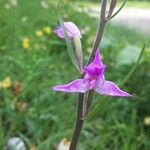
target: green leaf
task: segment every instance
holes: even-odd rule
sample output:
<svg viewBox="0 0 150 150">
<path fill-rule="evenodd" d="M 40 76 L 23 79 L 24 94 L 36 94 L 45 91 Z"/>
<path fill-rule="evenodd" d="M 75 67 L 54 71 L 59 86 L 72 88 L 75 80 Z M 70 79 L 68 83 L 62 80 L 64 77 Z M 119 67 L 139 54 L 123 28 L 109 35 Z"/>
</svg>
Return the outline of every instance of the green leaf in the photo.
<svg viewBox="0 0 150 150">
<path fill-rule="evenodd" d="M 120 86 L 123 86 L 129 79 L 133 74 L 138 66 L 141 60 L 145 50 L 145 43 L 139 55 L 139 57 L 138 57 L 136 62 L 130 70 L 123 80 L 121 81 Z"/>
<path fill-rule="evenodd" d="M 136 63 L 137 59 L 140 54 L 141 51 L 140 48 L 133 46 L 127 46 L 127 47 L 120 51 L 120 52 L 117 57 L 117 65 L 129 65 L 133 63 Z"/>
</svg>

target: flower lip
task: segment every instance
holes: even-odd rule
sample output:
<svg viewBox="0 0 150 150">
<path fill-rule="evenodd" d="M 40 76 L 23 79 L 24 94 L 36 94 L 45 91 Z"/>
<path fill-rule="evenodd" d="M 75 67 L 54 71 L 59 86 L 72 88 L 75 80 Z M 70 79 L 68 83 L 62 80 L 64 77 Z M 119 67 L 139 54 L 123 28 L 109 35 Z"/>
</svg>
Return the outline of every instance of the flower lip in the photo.
<svg viewBox="0 0 150 150">
<path fill-rule="evenodd" d="M 95 54 L 95 56 L 93 62 L 89 64 L 89 65 L 84 67 L 84 72 L 90 76 L 90 78 L 94 79 L 98 79 L 98 78 L 103 76 L 105 69 L 106 65 L 103 64 L 100 58 L 99 50 L 97 50 Z"/>
<path fill-rule="evenodd" d="M 91 78 L 94 79 L 98 79 L 98 78 L 103 76 L 105 69 L 105 64 L 103 67 L 93 66 L 88 66 L 83 68 L 84 72 Z"/>
</svg>

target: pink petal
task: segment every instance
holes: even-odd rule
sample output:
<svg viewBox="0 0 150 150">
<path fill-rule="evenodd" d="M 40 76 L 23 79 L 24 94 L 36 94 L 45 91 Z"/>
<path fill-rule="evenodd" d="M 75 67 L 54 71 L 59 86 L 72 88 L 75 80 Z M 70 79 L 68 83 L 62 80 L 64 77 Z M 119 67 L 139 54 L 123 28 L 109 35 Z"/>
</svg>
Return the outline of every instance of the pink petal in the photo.
<svg viewBox="0 0 150 150">
<path fill-rule="evenodd" d="M 64 32 L 62 28 L 58 27 L 54 32 L 55 33 L 59 36 L 58 37 L 62 38 L 63 40 L 65 37 Z M 72 36 L 68 31 L 67 33 L 70 39 L 72 38 Z"/>
<path fill-rule="evenodd" d="M 129 94 L 120 89 L 119 88 L 119 87 L 112 82 L 110 81 L 106 81 L 102 84 L 99 84 L 97 88 L 94 90 L 98 93 L 103 95 L 116 96 L 120 96 L 122 97 L 133 96 Z"/>
<path fill-rule="evenodd" d="M 54 32 L 55 33 L 59 36 L 57 37 L 64 38 L 64 34 L 62 28 L 58 27 Z"/>
<path fill-rule="evenodd" d="M 70 83 L 65 85 L 61 85 L 55 86 L 52 88 L 53 90 L 58 91 L 64 92 L 73 93 L 77 92 L 84 93 L 88 90 L 86 85 L 83 79 L 79 79 L 75 80 Z"/>
<path fill-rule="evenodd" d="M 81 39 L 81 34 L 79 29 L 78 28 L 74 23 L 70 22 L 64 22 L 64 25 L 69 33 L 73 36 L 79 36 Z"/>
<path fill-rule="evenodd" d="M 93 62 L 89 65 L 97 65 L 103 67 L 104 66 L 101 60 L 99 51 L 100 51 L 98 48 L 95 54 L 95 56 Z"/>
<path fill-rule="evenodd" d="M 69 38 L 71 39 L 75 37 L 76 36 L 80 37 L 81 39 L 81 34 L 78 28 L 74 23 L 70 22 L 64 22 L 64 25 Z M 53 32 L 56 33 L 59 37 L 64 39 L 65 38 L 63 29 L 61 27 L 57 27 L 57 29 Z"/>
<path fill-rule="evenodd" d="M 93 77 L 96 76 L 94 77 L 98 76 L 102 76 L 104 74 L 105 66 L 102 62 L 100 58 L 99 49 L 98 49 L 95 54 L 95 55 L 94 59 L 92 63 L 85 67 L 84 68 L 84 72 L 92 77 L 93 75 Z"/>
</svg>

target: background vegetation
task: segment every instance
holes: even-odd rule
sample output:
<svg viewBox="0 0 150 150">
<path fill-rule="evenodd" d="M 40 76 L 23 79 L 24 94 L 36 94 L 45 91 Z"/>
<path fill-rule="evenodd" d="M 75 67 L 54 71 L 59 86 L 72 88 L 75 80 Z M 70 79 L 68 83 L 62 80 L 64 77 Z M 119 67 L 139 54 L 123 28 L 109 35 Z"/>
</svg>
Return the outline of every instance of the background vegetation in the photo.
<svg viewBox="0 0 150 150">
<path fill-rule="evenodd" d="M 127 1 L 132 1 L 137 2 L 135 1 L 140 2 L 149 2 L 150 0 L 129 0 Z M 95 2 L 99 2 L 99 0 L 83 0 L 86 1 Z M 78 0 L 69 0 L 72 1 L 80 1 Z M 122 1 L 124 0 L 120 0 Z"/>
<path fill-rule="evenodd" d="M 34 145 L 40 150 L 50 150 L 55 148 L 62 138 L 71 138 L 75 117 L 76 101 L 76 95 L 68 95 L 64 93 L 59 93 L 49 90 L 51 86 L 61 83 L 65 83 L 73 79 L 78 76 L 69 59 L 65 43 L 56 37 L 53 32 L 58 23 L 55 6 L 55 2 L 40 0 L 29 0 L 31 1 L 21 0 L 15 5 L 9 1 L 1 0 L 0 3 L 0 89 L 0 149 L 4 149 L 8 139 L 13 136 L 18 136 L 23 139 L 28 149 Z M 142 61 L 133 75 L 123 89 L 133 94 L 135 98 L 126 100 L 122 98 L 114 98 L 107 103 L 101 112 L 101 108 L 91 117 L 87 118 L 82 134 L 80 146 L 80 150 L 104 150 L 108 149 L 121 150 L 150 150 L 150 120 L 150 108 L 150 96 L 149 92 L 150 86 L 150 72 L 149 68 L 150 62 L 150 37 L 141 35 L 131 30 L 109 24 L 106 30 L 101 47 L 101 51 L 104 63 L 107 64 L 106 74 L 106 78 L 118 83 L 123 79 L 135 62 L 142 46 L 146 42 L 146 48 Z M 86 62 L 95 34 L 98 20 L 89 17 L 83 12 L 81 13 L 76 11 L 77 6 L 70 2 L 65 1 L 62 8 L 63 12 L 64 20 L 75 22 L 79 27 L 83 34 L 82 40 L 85 59 Z M 103 97 L 96 94 L 93 109 L 100 103 Z"/>
</svg>

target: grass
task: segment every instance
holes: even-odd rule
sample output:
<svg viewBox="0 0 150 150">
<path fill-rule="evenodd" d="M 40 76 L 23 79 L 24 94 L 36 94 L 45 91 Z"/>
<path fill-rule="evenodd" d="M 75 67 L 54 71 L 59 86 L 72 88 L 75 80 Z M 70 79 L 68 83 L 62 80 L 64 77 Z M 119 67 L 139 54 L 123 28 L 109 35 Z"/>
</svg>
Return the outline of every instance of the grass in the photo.
<svg viewBox="0 0 150 150">
<path fill-rule="evenodd" d="M 40 150 L 44 150 L 55 149 L 62 138 L 66 138 L 70 139 L 74 124 L 76 104 L 76 95 L 68 95 L 64 93 L 57 93 L 48 89 L 55 84 L 66 83 L 76 78 L 78 74 L 70 62 L 64 42 L 57 38 L 54 33 L 48 34 L 44 33 L 44 35 L 39 37 L 34 33 L 39 30 L 43 30 L 43 27 L 48 26 L 54 30 L 58 22 L 54 3 L 49 3 L 49 9 L 43 8 L 40 0 L 36 1 L 32 0 L 28 3 L 24 0 L 20 1 L 16 7 L 10 5 L 9 9 L 5 0 L 0 2 L 0 79 L 1 83 L 6 77 L 10 78 L 12 85 L 8 88 L 0 89 L 0 149 L 4 149 L 7 140 L 13 136 L 18 136 L 23 139 L 28 149 L 34 144 Z M 150 43 L 146 42 L 146 52 L 142 62 L 135 73 L 123 89 L 136 95 L 136 99 L 130 101 L 119 98 L 116 100 L 109 101 L 109 105 L 105 106 L 105 109 L 86 121 L 82 134 L 80 146 L 81 150 L 86 150 L 112 149 L 135 150 L 139 149 L 146 150 L 150 148 L 149 139 L 150 141 L 150 128 L 143 123 L 144 118 L 150 115 L 149 106 L 149 55 Z M 119 52 L 128 45 L 131 45 L 140 48 L 145 41 L 149 41 L 150 37 L 145 37 L 131 30 L 109 24 L 106 30 L 105 37 L 101 46 L 102 48 L 103 60 L 107 65 L 106 74 L 106 78 L 118 83 L 125 75 L 133 64 L 116 66 L 116 60 Z M 87 58 L 88 53 L 87 49 L 91 46 L 94 38 L 97 24 L 97 20 L 90 18 L 83 13 L 75 12 L 72 3 L 63 8 L 63 14 L 65 20 L 70 20 L 76 23 L 81 28 L 88 31 L 82 38 L 84 54 Z M 29 48 L 25 49 L 22 45 L 25 37 L 29 38 L 30 43 Z M 101 101 L 102 97 L 96 94 L 93 109 Z M 21 90 L 18 91 L 19 86 L 21 86 Z"/>
<path fill-rule="evenodd" d="M 138 8 L 149 9 L 150 7 L 150 2 L 146 1 L 128 1 L 126 6 L 129 7 Z"/>
</svg>

